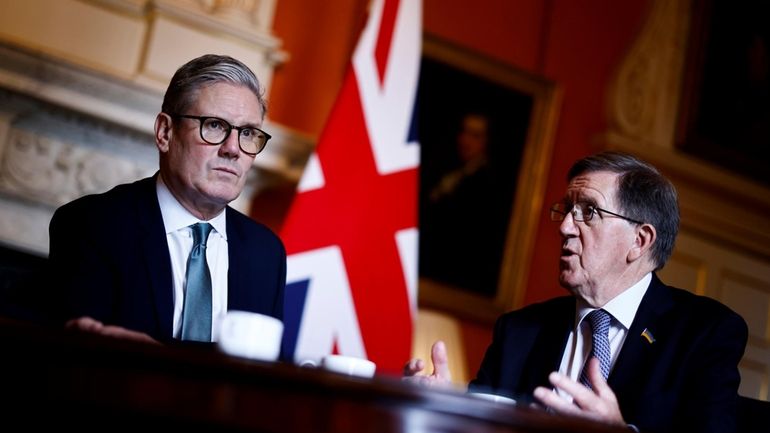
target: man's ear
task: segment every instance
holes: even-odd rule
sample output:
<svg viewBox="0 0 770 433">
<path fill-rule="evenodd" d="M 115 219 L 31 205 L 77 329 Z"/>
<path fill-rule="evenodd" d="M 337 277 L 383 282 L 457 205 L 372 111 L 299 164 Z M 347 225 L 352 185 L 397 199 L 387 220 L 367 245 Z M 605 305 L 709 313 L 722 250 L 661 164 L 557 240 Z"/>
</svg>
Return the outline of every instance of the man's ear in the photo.
<svg viewBox="0 0 770 433">
<path fill-rule="evenodd" d="M 628 253 L 627 259 L 629 263 L 637 260 L 645 256 L 652 247 L 657 237 L 656 229 L 650 224 L 643 224 L 636 228 L 636 233 L 634 243 Z"/>
<path fill-rule="evenodd" d="M 157 115 L 154 128 L 156 145 L 161 153 L 168 153 L 169 148 L 173 132 L 172 118 L 167 114 L 162 112 Z"/>
</svg>

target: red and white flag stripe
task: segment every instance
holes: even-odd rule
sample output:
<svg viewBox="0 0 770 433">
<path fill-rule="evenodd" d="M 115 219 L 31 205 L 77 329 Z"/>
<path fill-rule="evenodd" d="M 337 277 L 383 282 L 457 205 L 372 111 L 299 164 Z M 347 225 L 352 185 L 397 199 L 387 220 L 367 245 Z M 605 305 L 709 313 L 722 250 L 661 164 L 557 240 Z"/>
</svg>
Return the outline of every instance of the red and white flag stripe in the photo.
<svg viewBox="0 0 770 433">
<path fill-rule="evenodd" d="M 296 361 L 315 360 L 333 352 L 368 358 L 377 363 L 379 371 L 396 373 L 410 356 L 413 318 L 416 307 L 417 258 L 417 201 L 419 145 L 412 135 L 420 60 L 422 11 L 420 0 L 373 0 L 366 27 L 360 38 L 342 88 L 315 152 L 308 163 L 281 233 L 289 254 L 287 276 L 287 329 L 290 339 L 284 348 Z"/>
</svg>

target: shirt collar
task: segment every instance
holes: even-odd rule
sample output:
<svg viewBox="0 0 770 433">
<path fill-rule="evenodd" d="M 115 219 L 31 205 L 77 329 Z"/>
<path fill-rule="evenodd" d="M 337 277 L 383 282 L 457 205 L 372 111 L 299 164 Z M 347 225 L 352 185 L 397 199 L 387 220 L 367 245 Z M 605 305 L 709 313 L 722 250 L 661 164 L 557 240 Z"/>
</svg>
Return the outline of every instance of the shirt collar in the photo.
<svg viewBox="0 0 770 433">
<path fill-rule="evenodd" d="M 166 233 L 171 233 L 199 222 L 208 222 L 213 226 L 214 230 L 227 240 L 226 223 L 226 212 L 221 212 L 220 214 L 208 221 L 201 221 L 181 205 L 165 184 L 160 173 L 157 177 L 156 187 L 156 191 L 159 204 Z"/>
<path fill-rule="evenodd" d="M 629 288 L 625 290 L 602 307 L 606 311 L 627 330 L 630 328 L 639 306 L 650 284 L 652 277 L 652 273 L 647 273 L 643 278 Z M 583 300 L 579 298 L 576 304 L 575 327 L 576 330 L 584 318 L 592 311 L 596 310 Z"/>
</svg>

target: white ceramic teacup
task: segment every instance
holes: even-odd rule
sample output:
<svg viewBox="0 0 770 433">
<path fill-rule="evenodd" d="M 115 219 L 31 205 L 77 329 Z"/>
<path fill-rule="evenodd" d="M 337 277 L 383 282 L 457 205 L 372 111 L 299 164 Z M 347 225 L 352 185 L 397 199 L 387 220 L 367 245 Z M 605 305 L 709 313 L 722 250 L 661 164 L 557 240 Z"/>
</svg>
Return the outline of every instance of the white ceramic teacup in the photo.
<svg viewBox="0 0 770 433">
<path fill-rule="evenodd" d="M 231 355 L 252 359 L 268 361 L 275 361 L 279 357 L 284 326 L 281 321 L 273 317 L 252 312 L 231 310 L 225 314 L 220 324 L 218 338 L 218 347 L 224 352 Z"/>
<path fill-rule="evenodd" d="M 322 358 L 321 367 L 327 370 L 346 375 L 369 378 L 374 376 L 376 369 L 376 364 L 373 362 L 366 359 L 349 356 L 339 355 L 328 355 Z"/>
</svg>

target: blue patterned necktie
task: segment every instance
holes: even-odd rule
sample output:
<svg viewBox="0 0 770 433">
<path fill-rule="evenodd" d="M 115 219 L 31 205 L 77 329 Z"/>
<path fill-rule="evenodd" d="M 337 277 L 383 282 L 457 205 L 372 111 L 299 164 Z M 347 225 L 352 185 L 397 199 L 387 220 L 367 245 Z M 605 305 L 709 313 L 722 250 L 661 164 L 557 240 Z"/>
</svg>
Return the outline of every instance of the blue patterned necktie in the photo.
<svg viewBox="0 0 770 433">
<path fill-rule="evenodd" d="M 587 375 L 587 369 L 588 361 L 590 361 L 591 357 L 595 357 L 599 360 L 601 372 L 605 380 L 609 377 L 611 358 L 610 346 L 608 336 L 610 325 L 611 315 L 602 309 L 591 311 L 587 317 L 587 319 L 592 331 L 592 347 L 590 355 L 584 366 L 580 376 L 580 382 L 587 387 L 591 388 Z"/>
<path fill-rule="evenodd" d="M 206 243 L 212 227 L 209 223 L 197 223 L 191 226 L 194 243 L 187 262 L 186 283 L 182 316 L 182 340 L 187 340 L 207 342 L 211 342 L 212 298 L 212 286 L 210 272 L 206 260 Z"/>
</svg>

